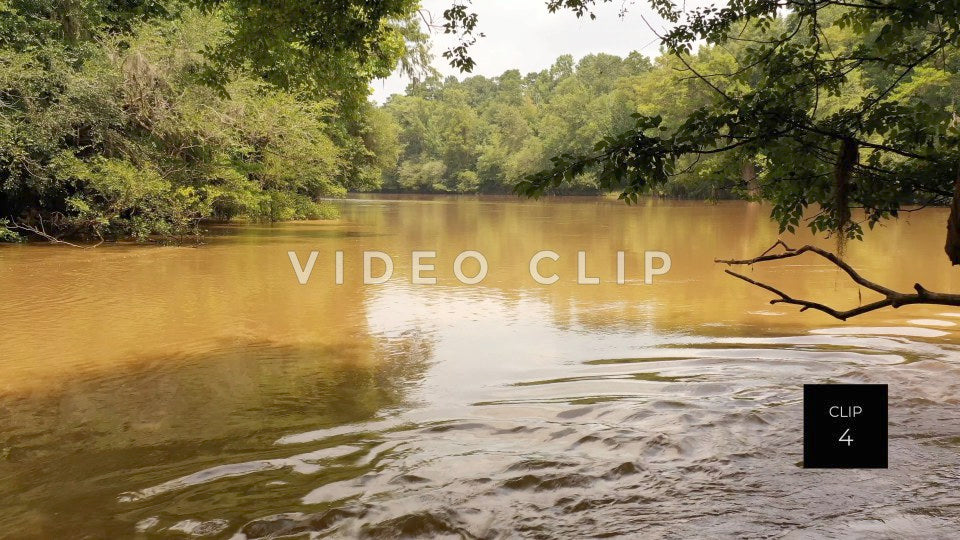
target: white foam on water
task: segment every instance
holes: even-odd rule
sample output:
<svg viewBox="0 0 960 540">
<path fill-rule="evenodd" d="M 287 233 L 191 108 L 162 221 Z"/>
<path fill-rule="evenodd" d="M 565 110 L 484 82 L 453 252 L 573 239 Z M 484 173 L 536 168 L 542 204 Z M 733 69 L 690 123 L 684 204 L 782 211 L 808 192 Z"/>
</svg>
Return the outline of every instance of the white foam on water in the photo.
<svg viewBox="0 0 960 540">
<path fill-rule="evenodd" d="M 956 326 L 956 323 L 950 321 L 946 321 L 934 319 L 912 319 L 906 322 L 912 324 L 924 326 L 947 327 L 951 327 Z"/>
<path fill-rule="evenodd" d="M 927 337 L 932 338 L 946 336 L 948 332 L 926 328 L 910 327 L 901 327 L 838 327 L 815 329 L 808 331 L 812 334 L 839 335 L 889 335 L 896 336 Z"/>
</svg>

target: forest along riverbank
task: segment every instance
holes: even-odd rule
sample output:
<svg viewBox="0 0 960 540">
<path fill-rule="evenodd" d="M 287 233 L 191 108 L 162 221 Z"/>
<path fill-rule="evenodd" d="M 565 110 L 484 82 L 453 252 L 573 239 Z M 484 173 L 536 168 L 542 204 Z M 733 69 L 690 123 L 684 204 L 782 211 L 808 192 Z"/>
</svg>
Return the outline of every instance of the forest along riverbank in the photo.
<svg viewBox="0 0 960 540">
<path fill-rule="evenodd" d="M 312 531 L 335 536 L 380 535 L 392 530 L 422 535 L 538 535 L 694 533 L 708 527 L 722 535 L 764 535 L 786 528 L 822 534 L 946 534 L 959 517 L 954 489 L 960 443 L 956 326 L 960 313 L 948 308 L 916 307 L 880 312 L 846 323 L 768 303 L 769 295 L 724 275 L 712 258 L 757 255 L 778 237 L 765 208 L 747 203 L 653 201 L 634 209 L 601 198 L 528 202 L 496 198 L 422 197 L 342 201 L 340 221 L 220 227 L 203 248 L 115 248 L 84 250 L 38 245 L 0 247 L 5 329 L 0 396 L 0 536 L 128 536 L 139 530 L 161 536 L 258 537 Z M 812 472 L 800 469 L 800 385 L 809 382 L 873 382 L 890 384 L 890 467 L 887 471 Z M 926 264 L 941 253 L 942 211 L 932 210 L 869 233 L 865 243 L 850 243 L 847 260 L 873 280 L 906 289 L 916 280 L 936 290 L 960 290 L 946 266 Z M 770 267 L 755 274 L 801 294 L 855 306 L 859 293 L 832 267 L 803 259 L 802 266 Z M 345 283 L 299 284 L 286 254 L 290 251 L 346 254 Z M 672 269 L 650 286 L 637 278 L 615 283 L 617 250 L 635 256 L 648 248 L 670 253 Z M 365 249 L 395 255 L 394 279 L 365 287 L 352 267 Z M 492 269 L 481 284 L 461 287 L 452 273 L 453 258 L 467 248 L 484 252 Z M 437 250 L 437 286 L 412 286 L 409 254 L 413 250 Z M 529 279 L 529 256 L 547 249 L 558 252 L 557 283 L 545 287 Z M 601 284 L 577 285 L 577 250 L 599 254 L 588 262 Z M 333 257 L 318 257 L 315 275 L 333 276 Z"/>
</svg>

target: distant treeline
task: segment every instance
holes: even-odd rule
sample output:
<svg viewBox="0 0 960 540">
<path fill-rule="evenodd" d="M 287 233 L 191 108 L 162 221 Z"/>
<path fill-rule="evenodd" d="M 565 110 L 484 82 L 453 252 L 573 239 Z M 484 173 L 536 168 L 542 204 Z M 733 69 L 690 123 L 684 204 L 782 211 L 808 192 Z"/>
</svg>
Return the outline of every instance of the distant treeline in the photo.
<svg viewBox="0 0 960 540">
<path fill-rule="evenodd" d="M 570 55 L 560 56 L 549 69 L 525 75 L 512 69 L 497 77 L 433 78 L 409 86 L 405 95 L 392 95 L 382 108 L 389 114 L 398 132 L 396 154 L 383 157 L 396 166 L 384 168 L 382 190 L 445 193 L 507 193 L 522 177 L 548 167 L 552 156 L 590 151 L 600 139 L 630 130 L 634 125 L 634 113 L 663 115 L 666 121 L 682 118 L 710 100 L 709 90 L 679 70 L 683 66 L 670 56 L 653 61 L 636 51 L 624 58 L 608 54 L 590 54 L 576 62 Z M 679 174 L 659 195 L 698 198 L 728 197 L 734 194 L 736 181 L 743 173 L 743 164 L 728 161 L 701 164 L 687 173 Z M 562 189 L 567 193 L 598 193 L 595 177 L 588 173 L 578 177 Z M 703 49 L 698 60 L 709 63 L 730 55 L 725 52 Z M 716 182 L 725 176 L 729 182 Z"/>
</svg>

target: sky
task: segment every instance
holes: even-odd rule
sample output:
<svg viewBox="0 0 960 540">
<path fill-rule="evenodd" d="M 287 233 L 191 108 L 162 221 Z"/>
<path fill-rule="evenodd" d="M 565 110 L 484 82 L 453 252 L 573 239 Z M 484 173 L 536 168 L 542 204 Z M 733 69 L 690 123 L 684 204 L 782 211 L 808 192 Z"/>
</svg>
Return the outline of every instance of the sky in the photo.
<svg viewBox="0 0 960 540">
<path fill-rule="evenodd" d="M 624 56 L 635 49 L 649 56 L 656 56 L 659 51 L 659 41 L 640 16 L 643 15 L 659 33 L 666 25 L 643 0 L 627 4 L 627 13 L 620 17 L 623 2 L 618 0 L 596 6 L 593 11 L 598 17 L 594 20 L 586 18 L 578 19 L 571 11 L 562 11 L 552 14 L 547 11 L 544 0 L 474 0 L 472 7 L 479 17 L 477 31 L 485 34 L 471 49 L 471 54 L 476 63 L 473 73 L 490 77 L 499 75 L 509 69 L 519 69 L 522 74 L 538 71 L 550 67 L 559 55 L 571 54 L 576 60 L 590 53 L 606 53 Z M 456 69 L 448 65 L 441 55 L 455 39 L 439 30 L 432 30 L 431 41 L 435 68 L 443 75 L 465 76 Z M 373 82 L 373 99 L 381 104 L 392 93 L 402 93 L 409 81 L 395 73 L 390 78 Z M 443 24 L 442 11 L 451 5 L 454 0 L 422 0 L 423 9 L 432 16 L 435 24 Z M 686 6 L 718 4 L 723 2 L 687 0 Z"/>
</svg>

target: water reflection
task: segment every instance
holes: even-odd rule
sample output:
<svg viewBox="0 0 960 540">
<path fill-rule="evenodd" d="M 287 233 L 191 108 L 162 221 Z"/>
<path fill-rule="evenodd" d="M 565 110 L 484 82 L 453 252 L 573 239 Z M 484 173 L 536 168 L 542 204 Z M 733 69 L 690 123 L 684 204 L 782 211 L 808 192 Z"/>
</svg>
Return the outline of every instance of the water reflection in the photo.
<svg viewBox="0 0 960 540">
<path fill-rule="evenodd" d="M 769 295 L 726 276 L 711 260 L 758 254 L 777 238 L 765 208 L 747 203 L 649 202 L 636 209 L 597 199 L 521 203 L 512 199 L 347 200 L 340 222 L 216 227 L 205 247 L 163 248 L 116 247 L 85 251 L 31 245 L 0 248 L 1 297 L 5 324 L 0 368 L 0 535 L 126 537 L 132 534 L 254 538 L 313 533 L 338 537 L 411 535 L 472 537 L 703 534 L 762 537 L 786 528 L 799 535 L 909 535 L 911 526 L 929 536 L 946 535 L 955 519 L 960 422 L 954 413 L 960 393 L 954 311 L 940 307 L 910 306 L 840 323 L 820 314 L 767 303 Z M 820 472 L 800 470 L 800 385 L 806 382 L 878 382 L 891 384 L 891 471 Z M 851 244 L 847 259 L 873 280 L 906 290 L 918 279 L 929 289 L 960 290 L 940 251 L 943 216 L 935 210 L 871 233 L 866 244 Z M 807 259 L 753 271 L 803 297 L 828 297 L 838 305 L 856 305 L 861 293 L 833 268 Z M 452 272 L 453 259 L 463 250 L 480 250 L 490 262 L 489 275 L 481 285 L 460 286 Z M 360 284 L 363 250 L 387 251 L 396 260 L 394 279 L 380 287 Z M 527 267 L 531 255 L 546 248 L 560 253 L 557 285 L 534 284 Z M 648 286 L 638 280 L 643 250 L 666 250 L 674 260 L 671 272 Z M 410 285 L 412 250 L 437 250 L 435 287 Z M 322 253 L 309 285 L 298 285 L 286 251 Z M 600 285 L 577 285 L 576 253 L 587 251 L 589 272 L 602 278 Z M 616 251 L 627 251 L 628 284 L 616 285 Z M 333 252 L 345 252 L 345 283 L 334 285 Z"/>
</svg>

